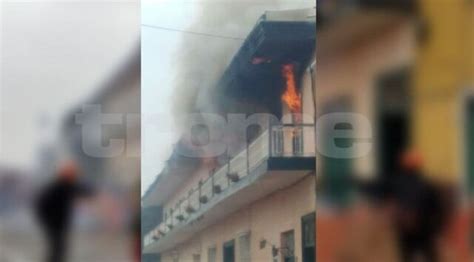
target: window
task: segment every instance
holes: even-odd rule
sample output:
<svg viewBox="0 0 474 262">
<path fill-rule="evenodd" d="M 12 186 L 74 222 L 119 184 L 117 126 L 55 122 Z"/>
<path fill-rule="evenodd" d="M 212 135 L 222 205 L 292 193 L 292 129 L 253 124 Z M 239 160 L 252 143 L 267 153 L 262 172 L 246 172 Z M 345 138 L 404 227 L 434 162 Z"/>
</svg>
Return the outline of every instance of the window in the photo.
<svg viewBox="0 0 474 262">
<path fill-rule="evenodd" d="M 293 155 L 302 155 L 304 151 L 303 148 L 303 129 L 301 128 L 295 128 L 293 131 L 292 137 L 292 141 Z"/>
<path fill-rule="evenodd" d="M 216 251 L 217 253 L 216 247 L 210 247 L 208 250 L 208 262 L 217 262 L 216 259 Z"/>
<path fill-rule="evenodd" d="M 281 234 L 281 243 L 280 248 L 282 259 L 283 262 L 294 262 L 296 261 L 295 256 L 295 251 L 294 234 L 294 230 L 290 230 L 292 231 L 288 231 Z"/>
<path fill-rule="evenodd" d="M 301 218 L 302 228 L 302 250 L 303 262 L 311 262 L 315 261 L 315 243 L 316 239 L 315 234 L 316 234 L 315 223 L 315 213 L 311 213 Z"/>
<path fill-rule="evenodd" d="M 283 130 L 280 126 L 280 128 L 276 128 L 272 129 L 272 135 L 271 133 L 272 139 L 272 148 L 273 146 L 272 154 L 278 156 L 283 154 L 284 146 L 284 137 Z"/>
<path fill-rule="evenodd" d="M 234 262 L 235 260 L 235 242 L 236 241 L 232 240 L 225 243 L 224 242 L 223 249 L 223 262 Z"/>
<path fill-rule="evenodd" d="M 248 233 L 245 234 L 240 236 L 239 239 L 239 248 L 240 262 L 251 262 L 251 251 L 250 238 L 250 234 Z"/>
</svg>

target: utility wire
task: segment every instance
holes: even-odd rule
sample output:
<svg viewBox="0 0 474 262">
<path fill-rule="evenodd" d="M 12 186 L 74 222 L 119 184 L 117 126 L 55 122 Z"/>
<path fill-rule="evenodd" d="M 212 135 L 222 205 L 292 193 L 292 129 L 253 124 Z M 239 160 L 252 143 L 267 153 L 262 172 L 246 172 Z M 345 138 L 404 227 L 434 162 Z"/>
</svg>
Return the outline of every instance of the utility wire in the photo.
<svg viewBox="0 0 474 262">
<path fill-rule="evenodd" d="M 220 35 L 212 34 L 208 33 L 204 33 L 189 31 L 178 29 L 170 28 L 159 26 L 152 25 L 146 24 L 142 24 L 143 27 L 146 27 L 160 30 L 177 32 L 190 34 L 197 35 L 205 36 L 210 37 L 227 39 L 238 40 L 245 40 L 245 38 L 236 37 Z"/>
</svg>

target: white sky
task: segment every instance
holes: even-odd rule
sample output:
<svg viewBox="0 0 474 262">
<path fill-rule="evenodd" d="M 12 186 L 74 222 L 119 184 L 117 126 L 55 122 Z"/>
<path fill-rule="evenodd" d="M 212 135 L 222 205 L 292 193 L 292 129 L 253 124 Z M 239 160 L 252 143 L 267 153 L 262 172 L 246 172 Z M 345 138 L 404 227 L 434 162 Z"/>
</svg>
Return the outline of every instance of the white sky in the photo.
<svg viewBox="0 0 474 262">
<path fill-rule="evenodd" d="M 142 87 L 141 91 L 142 97 L 142 113 L 146 115 L 142 119 L 142 177 L 141 181 L 143 194 L 161 170 L 171 151 L 173 144 L 179 135 L 174 132 L 162 132 L 157 126 L 147 125 L 146 114 L 171 115 L 173 82 L 178 77 L 176 67 L 176 58 L 179 51 L 181 41 L 188 41 L 189 45 L 207 43 L 211 41 L 228 41 L 230 40 L 194 35 L 190 36 L 185 33 L 150 28 L 143 25 L 141 30 L 142 50 Z M 197 10 L 204 4 L 215 4 L 217 8 L 229 8 L 233 5 L 227 3 L 247 1 L 254 9 L 251 13 L 255 14 L 255 19 L 251 21 L 250 25 L 255 24 L 259 16 L 267 10 L 282 10 L 296 8 L 310 8 L 315 6 L 314 0 L 210 0 L 146 0 L 141 2 L 141 19 L 143 24 L 175 29 L 184 30 L 195 21 Z M 227 31 L 223 31 L 219 24 L 215 23 L 208 28 L 201 27 L 199 33 L 208 33 L 239 37 L 245 37 L 245 35 L 235 35 L 235 32 L 241 31 L 231 27 L 226 27 Z M 168 119 L 161 122 L 161 126 L 172 126 L 173 122 Z M 248 21 L 244 24 L 248 27 Z M 273 4 L 277 1 L 279 5 Z"/>
<path fill-rule="evenodd" d="M 176 78 L 175 59 L 181 41 L 187 36 L 183 33 L 140 27 L 139 23 L 145 24 L 184 30 L 195 21 L 196 10 L 204 4 L 219 4 L 221 8 L 226 6 L 225 0 L 145 0 L 141 2 L 141 14 L 137 3 L 133 1 L 116 1 L 102 0 L 84 1 L 58 0 L 52 1 L 35 0 L 31 1 L 2 1 L 0 5 L 0 20 L 1 24 L 0 39 L 1 48 L 0 63 L 0 165 L 10 165 L 22 167 L 32 167 L 44 138 L 41 134 L 40 119 L 47 117 L 52 124 L 47 132 L 53 132 L 64 112 L 95 91 L 100 81 L 108 77 L 113 70 L 129 52 L 141 35 L 142 51 L 142 111 L 145 120 L 147 115 L 154 113 L 169 115 L 172 102 L 173 82 Z M 162 133 L 152 126 L 143 126 L 142 131 L 142 192 L 147 188 L 162 168 L 178 135 L 174 132 Z M 314 0 L 248 0 L 249 5 L 255 5 L 255 20 L 266 10 L 272 10 L 314 6 Z M 237 31 L 219 32 L 219 23 L 207 28 L 201 28 L 201 32 L 233 36 Z M 192 41 L 229 41 L 220 39 L 193 35 Z M 161 125 L 172 126 L 172 121 L 163 121 Z M 270 4 L 277 1 L 278 5 Z"/>
<path fill-rule="evenodd" d="M 139 39 L 139 5 L 135 2 L 99 1 L 37 1 L 3 1 L 0 5 L 0 19 L 1 27 L 0 36 L 1 50 L 0 64 L 1 68 L 0 95 L 0 165 L 9 165 L 29 168 L 34 162 L 43 139 L 40 135 L 39 119 L 46 117 L 55 125 L 66 110 L 75 105 L 98 88 L 98 82 L 109 76 Z M 49 128 L 49 132 L 53 132 L 54 128 Z"/>
<path fill-rule="evenodd" d="M 178 32 L 159 30 L 147 27 L 142 27 L 141 32 L 142 58 L 142 98 L 141 102 L 142 108 L 142 153 L 141 158 L 142 166 L 141 170 L 142 174 L 141 178 L 142 194 L 145 192 L 156 176 L 161 170 L 172 149 L 173 143 L 177 140 L 177 135 L 172 132 L 160 132 L 156 126 L 148 125 L 147 117 L 151 117 L 154 115 L 170 115 L 172 104 L 173 81 L 176 77 L 173 67 L 176 55 L 181 39 L 182 35 Z M 161 1 L 153 2 L 142 2 L 142 9 L 141 16 L 142 24 L 155 25 L 169 28 L 184 29 L 189 25 L 192 19 L 193 11 L 193 5 L 189 4 L 171 3 L 171 1 Z M 160 125 L 165 126 L 172 127 L 172 121 L 160 119 Z"/>
<path fill-rule="evenodd" d="M 141 14 L 137 3 L 133 1 L 111 1 L 107 0 L 81 1 L 64 0 L 46 1 L 39 0 L 27 1 L 0 1 L 1 43 L 0 65 L 0 165 L 10 165 L 23 167 L 31 167 L 35 160 L 39 149 L 44 139 L 40 134 L 39 120 L 46 116 L 52 122 L 51 126 L 56 126 L 65 111 L 78 103 L 97 89 L 100 81 L 107 77 L 129 52 L 141 35 L 142 51 L 142 111 L 145 120 L 147 115 L 154 113 L 169 115 L 172 102 L 173 82 L 176 78 L 175 59 L 181 41 L 187 36 L 183 33 L 140 27 L 139 23 L 145 24 L 184 30 L 195 20 L 196 10 L 203 5 L 215 2 L 225 7 L 228 0 L 147 0 L 141 1 Z M 148 187 L 162 168 L 178 135 L 174 132 L 158 132 L 156 127 L 143 126 L 142 131 L 142 192 Z M 256 15 L 260 15 L 266 10 L 274 10 L 314 6 L 314 0 L 248 0 L 249 5 L 257 6 Z M 233 36 L 237 31 L 219 32 L 219 23 L 208 28 L 201 28 L 201 32 Z M 193 35 L 192 41 L 229 41 L 220 39 Z M 172 121 L 163 121 L 161 125 L 172 126 Z M 269 2 L 280 2 L 275 7 Z M 49 132 L 53 132 L 54 128 L 48 128 Z"/>
</svg>

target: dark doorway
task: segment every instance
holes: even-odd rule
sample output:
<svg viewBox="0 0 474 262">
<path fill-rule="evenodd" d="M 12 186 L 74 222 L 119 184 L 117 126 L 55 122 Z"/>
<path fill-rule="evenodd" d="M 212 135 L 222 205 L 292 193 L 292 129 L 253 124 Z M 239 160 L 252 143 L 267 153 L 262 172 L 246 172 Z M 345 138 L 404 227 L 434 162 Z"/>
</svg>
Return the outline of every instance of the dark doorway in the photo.
<svg viewBox="0 0 474 262">
<path fill-rule="evenodd" d="M 315 251 L 316 253 L 315 246 L 316 235 L 315 222 L 315 213 L 312 213 L 302 217 L 301 221 L 302 227 L 302 255 L 303 257 L 302 262 L 314 262 L 315 260 Z"/>
<path fill-rule="evenodd" d="M 404 150 L 406 150 L 410 143 L 410 102 L 411 98 L 410 93 L 411 70 L 403 68 L 384 74 L 379 78 L 376 84 L 376 100 L 377 128 L 377 147 L 378 169 L 380 174 L 384 176 L 390 176 L 397 173 L 398 169 L 400 156 Z"/>
<path fill-rule="evenodd" d="M 234 262 L 235 260 L 235 242 L 236 241 L 232 240 L 225 243 L 224 242 L 223 249 L 223 262 Z"/>
<path fill-rule="evenodd" d="M 398 164 L 398 160 L 403 151 L 408 145 L 408 136 L 407 131 L 408 127 L 407 118 L 404 114 L 383 114 L 380 118 L 380 141 L 381 139 L 380 148 L 380 167 L 381 173 L 385 175 L 389 175 L 393 174 L 397 172 Z"/>
</svg>

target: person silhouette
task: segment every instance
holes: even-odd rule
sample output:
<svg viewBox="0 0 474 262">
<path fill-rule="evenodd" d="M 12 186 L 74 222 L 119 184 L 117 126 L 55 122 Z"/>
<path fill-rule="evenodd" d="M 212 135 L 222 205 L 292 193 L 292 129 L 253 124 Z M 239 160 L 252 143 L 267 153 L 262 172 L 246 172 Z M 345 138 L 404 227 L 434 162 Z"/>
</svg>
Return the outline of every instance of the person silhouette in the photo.
<svg viewBox="0 0 474 262">
<path fill-rule="evenodd" d="M 66 257 L 67 238 L 70 230 L 71 219 L 74 203 L 77 198 L 83 196 L 87 196 L 91 194 L 91 189 L 79 183 L 79 173 L 77 165 L 73 162 L 66 162 L 58 168 L 55 179 L 41 190 L 37 199 L 36 208 L 36 213 L 38 222 L 44 234 L 48 249 L 46 262 L 64 262 Z"/>
</svg>

